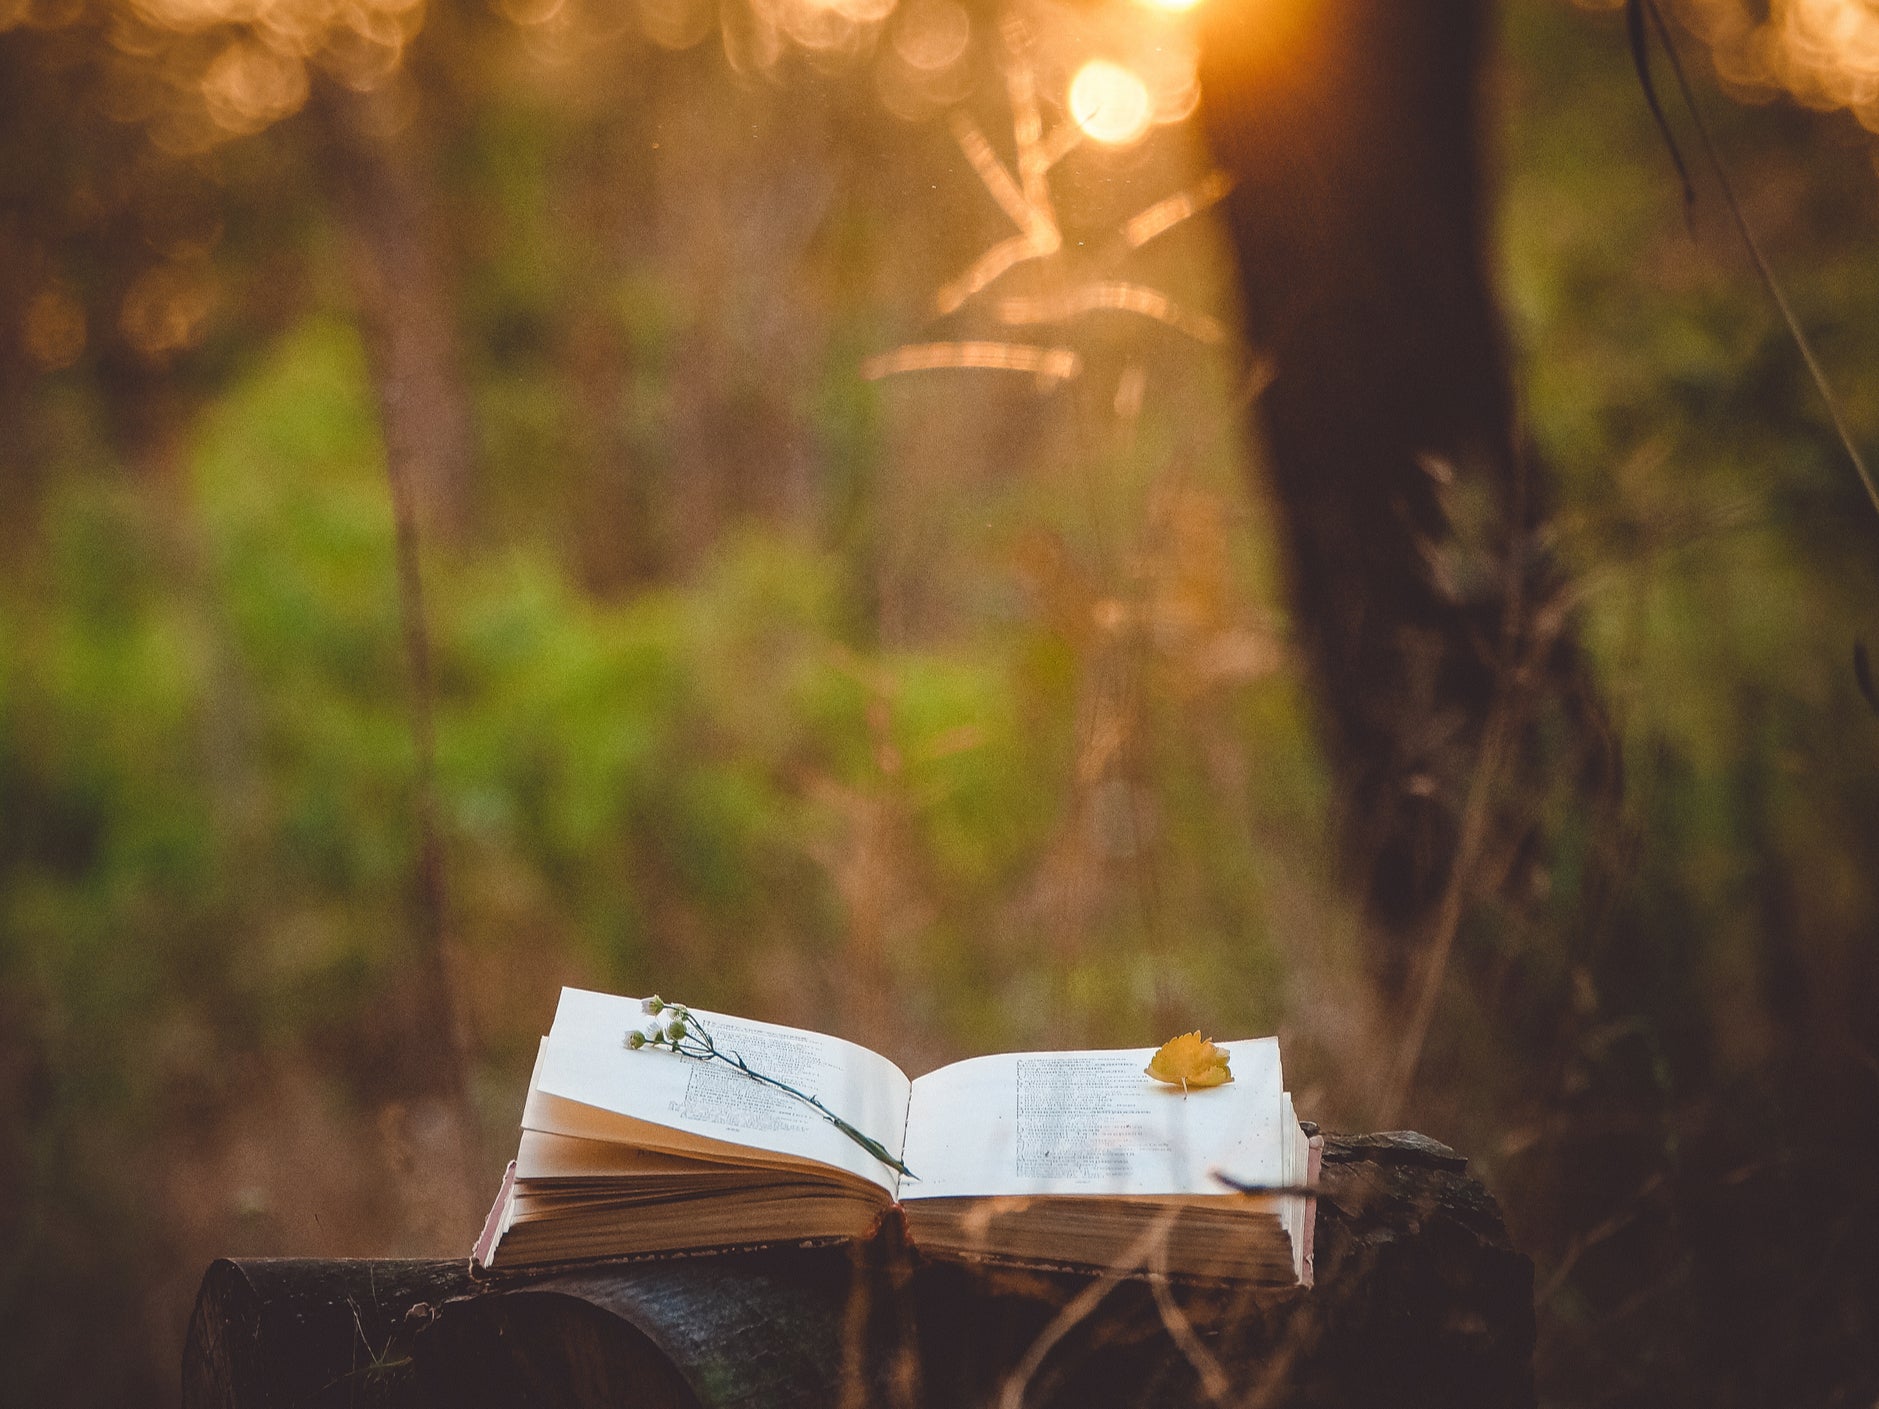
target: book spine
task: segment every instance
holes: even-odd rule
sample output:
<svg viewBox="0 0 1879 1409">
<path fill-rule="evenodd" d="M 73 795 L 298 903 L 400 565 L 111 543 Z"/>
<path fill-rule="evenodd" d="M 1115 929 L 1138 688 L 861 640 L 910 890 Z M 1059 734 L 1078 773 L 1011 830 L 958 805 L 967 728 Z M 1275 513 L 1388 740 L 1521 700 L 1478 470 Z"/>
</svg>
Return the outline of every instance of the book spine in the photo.
<svg viewBox="0 0 1879 1409">
<path fill-rule="evenodd" d="M 488 1270 L 501 1234 L 506 1228 L 508 1211 L 516 1177 L 516 1162 L 512 1159 L 508 1164 L 498 1192 L 472 1251 L 471 1258 L 471 1271 Z"/>
<path fill-rule="evenodd" d="M 1316 1195 L 1307 1196 L 1302 1238 L 1302 1255 L 1300 1261 L 1300 1284 L 1308 1288 L 1315 1284 L 1315 1251 Z M 1323 1134 L 1312 1134 L 1308 1141 L 1308 1154 L 1305 1184 L 1310 1189 L 1315 1190 L 1319 1182 L 1324 1144 Z"/>
</svg>

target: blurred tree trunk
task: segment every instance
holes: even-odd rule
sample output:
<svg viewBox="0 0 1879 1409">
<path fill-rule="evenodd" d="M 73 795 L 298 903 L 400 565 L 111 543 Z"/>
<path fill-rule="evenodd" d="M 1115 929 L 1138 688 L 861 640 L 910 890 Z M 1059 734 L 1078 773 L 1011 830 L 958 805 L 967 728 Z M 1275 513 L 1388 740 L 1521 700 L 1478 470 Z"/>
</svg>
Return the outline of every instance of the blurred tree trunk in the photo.
<svg viewBox="0 0 1879 1409">
<path fill-rule="evenodd" d="M 391 990 L 401 1041 L 392 1056 L 391 1086 L 410 1099 L 386 1106 L 381 1125 L 389 1148 L 405 1176 L 407 1220 L 423 1239 L 440 1241 L 475 1205 L 476 1125 L 469 1091 L 467 1046 L 458 1007 L 444 847 L 435 779 L 434 676 L 420 552 L 423 537 L 454 537 L 469 527 L 474 445 L 470 398 L 458 359 L 453 292 L 445 279 L 442 242 L 430 181 L 392 99 L 383 90 L 361 93 L 322 83 L 311 109 L 320 129 L 324 173 L 345 233 L 358 323 L 379 407 L 392 509 L 416 771 L 413 804 L 417 851 L 412 895 L 418 948 L 406 980 Z"/>
<path fill-rule="evenodd" d="M 410 1051 L 402 1055 L 407 1087 L 463 1104 L 467 1087 L 452 982 L 443 852 L 436 813 L 431 655 L 420 565 L 420 541 L 426 534 L 449 536 L 467 527 L 473 444 L 468 393 L 457 362 L 452 299 L 440 266 L 440 239 L 427 181 L 382 92 L 359 94 L 328 83 L 320 88 L 313 110 L 320 124 L 326 175 L 348 238 L 358 322 L 377 396 L 396 528 L 399 579 L 417 768 L 418 855 L 415 900 L 420 945 L 416 986 L 407 995 Z"/>
<path fill-rule="evenodd" d="M 1248 342 L 1271 378 L 1254 410 L 1280 512 L 1295 616 L 1341 795 L 1344 858 L 1382 940 L 1379 971 L 1390 989 L 1401 988 L 1414 947 L 1454 920 L 1451 896 L 1469 866 L 1498 871 L 1501 882 L 1535 881 L 1530 825 L 1504 826 L 1475 781 L 1500 767 L 1503 799 L 1538 790 L 1531 706 L 1570 697 L 1575 719 L 1594 719 L 1544 551 L 1547 496 L 1521 452 L 1503 336 L 1488 278 L 1479 110 L 1489 7 L 1484 0 L 1219 0 L 1202 41 L 1204 120 L 1216 159 L 1236 182 L 1225 209 L 1241 278 Z"/>
<path fill-rule="evenodd" d="M 430 179 L 413 146 L 409 117 L 385 91 L 358 93 L 330 83 L 318 84 L 311 109 L 318 126 L 324 174 L 345 237 L 357 319 L 377 397 L 387 458 L 392 474 L 403 479 L 424 528 L 451 537 L 469 526 L 474 480 L 475 442 L 470 400 L 459 358 L 453 299 L 442 256 L 444 245 Z"/>
<path fill-rule="evenodd" d="M 0 348 L 0 550 L 5 562 L 16 562 L 28 549 L 38 522 L 39 501 L 47 476 L 44 457 L 41 451 L 37 407 L 31 395 L 35 374 L 24 353 L 13 347 Z M 0 235 L 0 327 L 11 331 L 21 325 L 28 299 L 15 285 L 25 282 L 9 277 L 9 243 Z"/>
<path fill-rule="evenodd" d="M 657 581 L 665 565 L 657 522 L 656 464 L 634 440 L 630 414 L 638 372 L 628 319 L 615 292 L 640 273 L 656 235 L 651 195 L 656 188 L 660 104 L 672 55 L 655 45 L 650 52 L 635 51 L 617 74 L 617 94 L 604 119 L 593 122 L 576 143 L 555 197 L 566 205 L 581 236 L 577 262 L 581 286 L 596 292 L 568 311 L 558 359 L 575 404 L 585 471 L 573 490 L 576 518 L 572 539 L 583 582 L 596 594 L 617 596 Z"/>
</svg>

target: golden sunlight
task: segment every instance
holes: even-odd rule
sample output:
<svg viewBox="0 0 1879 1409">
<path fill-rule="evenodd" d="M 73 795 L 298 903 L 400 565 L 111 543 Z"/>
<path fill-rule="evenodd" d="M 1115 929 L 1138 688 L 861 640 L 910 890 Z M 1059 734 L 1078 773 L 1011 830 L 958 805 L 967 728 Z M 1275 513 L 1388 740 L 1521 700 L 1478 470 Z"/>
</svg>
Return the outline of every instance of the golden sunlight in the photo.
<svg viewBox="0 0 1879 1409">
<path fill-rule="evenodd" d="M 1109 60 L 1095 59 L 1085 64 L 1075 75 L 1069 89 L 1069 110 L 1078 127 L 1091 139 L 1109 145 L 1126 145 L 1141 139 L 1154 119 L 1154 105 L 1145 82 L 1133 71 Z"/>
<path fill-rule="evenodd" d="M 1782 36 L 1792 67 L 1814 76 L 1820 99 L 1869 114 L 1879 100 L 1879 4 L 1869 0 L 1792 0 L 1779 10 Z M 1793 84 L 1803 97 L 1807 96 L 1804 84 Z"/>
<path fill-rule="evenodd" d="M 1690 18 L 1694 28 L 1711 47 L 1718 72 L 1727 83 L 1753 90 L 1784 88 L 1803 103 L 1816 108 L 1848 107 L 1868 129 L 1879 133 L 1879 0 L 1772 0 L 1756 8 L 1743 0 L 1691 0 Z"/>
<path fill-rule="evenodd" d="M 1201 0 L 1139 0 L 1142 4 L 1149 8 L 1174 13 L 1180 13 L 1188 11 L 1197 7 Z"/>
</svg>

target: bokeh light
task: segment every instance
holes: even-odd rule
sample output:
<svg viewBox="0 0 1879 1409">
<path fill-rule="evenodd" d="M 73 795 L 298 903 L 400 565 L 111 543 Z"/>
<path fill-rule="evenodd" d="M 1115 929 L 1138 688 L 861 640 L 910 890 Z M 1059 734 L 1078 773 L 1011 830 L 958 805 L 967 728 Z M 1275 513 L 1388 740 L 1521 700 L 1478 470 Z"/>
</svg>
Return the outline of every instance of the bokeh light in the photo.
<svg viewBox="0 0 1879 1409">
<path fill-rule="evenodd" d="M 1086 136 L 1105 145 L 1126 145 L 1139 140 L 1148 130 L 1154 118 L 1154 104 L 1145 82 L 1132 70 L 1103 58 L 1088 61 L 1075 75 L 1069 89 L 1069 109 L 1074 120 Z"/>
<path fill-rule="evenodd" d="M 971 21 L 966 11 L 953 0 L 916 0 L 903 8 L 891 41 L 894 52 L 909 67 L 927 73 L 944 71 L 964 56 L 971 37 Z"/>
<path fill-rule="evenodd" d="M 1804 104 L 1818 108 L 1847 107 L 1868 130 L 1879 131 L 1879 4 L 1874 0 L 1777 0 L 1754 8 L 1740 0 L 1684 0 L 1682 15 L 1710 46 L 1718 74 L 1729 85 L 1750 95 L 1784 89 Z"/>
<path fill-rule="evenodd" d="M 199 264 L 165 263 L 145 271 L 132 283 L 122 302 L 118 326 L 128 344 L 146 359 L 157 360 L 190 348 L 200 341 L 213 305 L 213 292 L 206 267 Z"/>
<path fill-rule="evenodd" d="M 86 317 L 83 307 L 69 291 L 58 286 L 41 291 L 27 306 L 21 328 L 22 348 L 33 362 L 49 372 L 73 365 L 83 352 L 87 341 Z"/>
</svg>

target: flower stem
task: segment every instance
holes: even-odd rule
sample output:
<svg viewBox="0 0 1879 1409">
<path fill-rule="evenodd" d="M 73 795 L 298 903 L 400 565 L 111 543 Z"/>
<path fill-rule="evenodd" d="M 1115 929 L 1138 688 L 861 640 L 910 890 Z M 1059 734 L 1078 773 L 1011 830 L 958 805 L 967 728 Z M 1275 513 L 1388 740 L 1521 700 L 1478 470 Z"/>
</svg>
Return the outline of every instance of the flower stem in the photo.
<svg viewBox="0 0 1879 1409">
<path fill-rule="evenodd" d="M 756 1082 L 791 1096 L 814 1109 L 820 1116 L 878 1160 L 894 1169 L 905 1178 L 918 1179 L 904 1162 L 892 1155 L 880 1141 L 867 1135 L 826 1106 L 820 1098 L 754 1068 L 737 1052 L 720 1049 L 704 1025 L 691 1010 L 679 1004 L 664 1004 L 663 1011 L 672 1013 L 683 1025 L 679 1035 L 673 1036 L 657 1028 L 648 1039 L 650 1045 L 667 1047 L 676 1054 L 701 1062 L 720 1061 L 732 1066 Z"/>
</svg>

